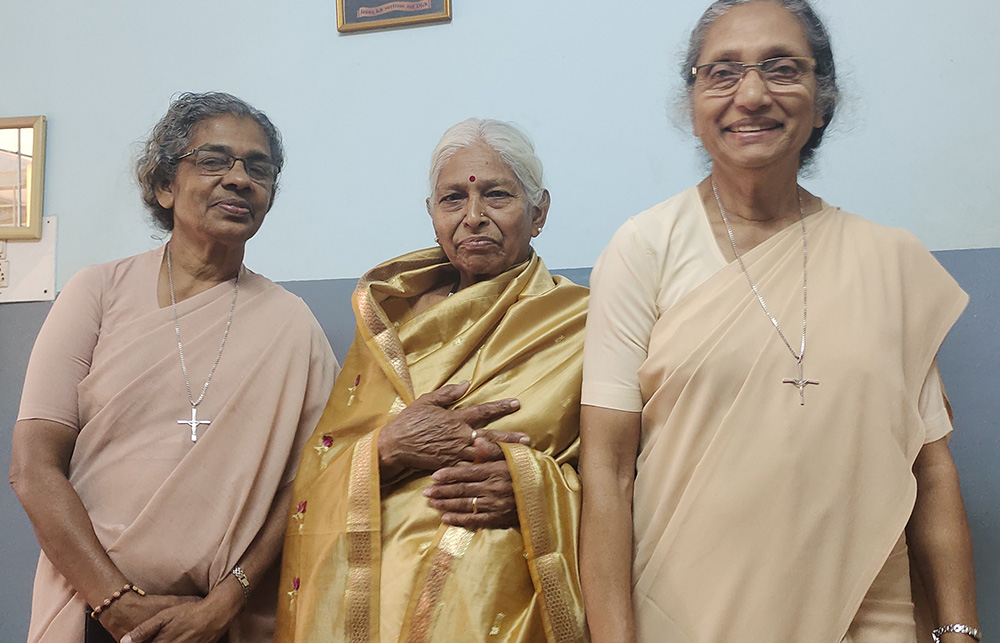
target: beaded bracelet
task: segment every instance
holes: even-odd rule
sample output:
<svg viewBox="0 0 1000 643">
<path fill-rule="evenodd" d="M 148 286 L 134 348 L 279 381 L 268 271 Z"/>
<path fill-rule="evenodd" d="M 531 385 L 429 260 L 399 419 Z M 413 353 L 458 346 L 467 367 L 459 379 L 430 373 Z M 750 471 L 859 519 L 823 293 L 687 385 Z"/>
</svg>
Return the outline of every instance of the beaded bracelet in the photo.
<svg viewBox="0 0 1000 643">
<path fill-rule="evenodd" d="M 107 598 L 100 604 L 94 607 L 89 613 L 90 618 L 97 620 L 99 614 L 129 591 L 135 592 L 141 596 L 145 596 L 146 592 L 138 587 L 130 583 L 126 583 L 122 588 L 114 592 L 111 596 Z"/>
<path fill-rule="evenodd" d="M 941 635 L 948 633 L 956 633 L 966 635 L 974 639 L 978 643 L 983 639 L 981 633 L 978 629 L 962 624 L 950 624 L 938 628 L 932 631 L 931 635 L 934 643 L 941 643 Z"/>
</svg>

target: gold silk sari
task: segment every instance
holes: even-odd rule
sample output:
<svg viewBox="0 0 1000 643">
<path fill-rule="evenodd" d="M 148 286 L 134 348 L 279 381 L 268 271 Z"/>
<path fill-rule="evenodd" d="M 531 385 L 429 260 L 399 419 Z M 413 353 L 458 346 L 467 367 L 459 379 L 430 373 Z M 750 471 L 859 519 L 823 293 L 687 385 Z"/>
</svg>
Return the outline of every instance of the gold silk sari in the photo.
<svg viewBox="0 0 1000 643">
<path fill-rule="evenodd" d="M 361 279 L 352 298 L 357 320 L 356 336 L 322 419 L 304 451 L 296 483 L 283 560 L 277 641 L 315 641 L 577 641 L 586 638 L 577 560 L 579 483 L 573 467 L 577 461 L 583 336 L 587 302 L 587 289 L 550 274 L 536 255 L 496 277 L 464 289 L 413 317 L 409 307 L 424 293 L 458 277 L 439 248 L 411 253 L 377 266 Z M 519 398 L 521 409 L 488 425 L 490 429 L 526 432 L 532 445 L 502 444 L 513 478 L 520 528 L 471 530 L 441 524 L 439 513 L 429 507 L 422 492 L 430 483 L 430 472 L 415 472 L 385 483 L 379 479 L 377 440 L 378 430 L 419 395 L 465 379 L 472 384 L 456 408 L 508 397 Z"/>
</svg>

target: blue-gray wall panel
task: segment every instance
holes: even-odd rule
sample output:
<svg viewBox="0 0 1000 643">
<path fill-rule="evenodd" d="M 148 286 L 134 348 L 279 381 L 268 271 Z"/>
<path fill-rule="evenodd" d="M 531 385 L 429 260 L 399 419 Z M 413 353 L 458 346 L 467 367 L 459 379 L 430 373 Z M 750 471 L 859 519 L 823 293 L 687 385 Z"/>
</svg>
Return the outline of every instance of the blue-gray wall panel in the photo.
<svg viewBox="0 0 1000 643">
<path fill-rule="evenodd" d="M 934 254 L 970 295 L 969 306 L 954 327 L 939 352 L 939 365 L 955 415 L 955 429 L 951 442 L 952 453 L 960 471 L 964 497 L 974 541 L 980 612 L 984 631 L 996 635 L 1000 630 L 1000 513 L 997 508 L 1000 497 L 1000 435 L 997 422 L 1000 417 L 1000 249 L 944 251 Z"/>
<path fill-rule="evenodd" d="M 9 642 L 24 641 L 26 636 L 32 583 L 39 550 L 30 524 L 9 486 L 5 484 L 0 489 L 0 593 L 0 641 Z M 50 303 L 10 303 L 0 305 L 0 437 L 0 467 L 10 467 L 11 430 L 16 419 L 23 378 L 31 348 L 49 307 Z"/>
<path fill-rule="evenodd" d="M 1000 277 L 1000 249 L 938 252 L 936 256 L 971 295 L 970 305 L 942 347 L 939 360 L 956 416 L 952 448 L 959 467 L 976 550 L 977 581 L 983 630 L 987 632 L 1000 632 L 1000 537 L 1000 517 L 995 506 L 1000 493 L 1000 442 L 995 423 L 1000 414 L 1000 372 L 1000 299 L 997 294 Z M 38 550 L 31 527 L 8 485 L 0 491 L 0 577 L 6 582 L 0 583 L 0 642 L 25 640 L 31 586 Z M 18 400 L 30 348 L 50 304 L 0 304 L 0 453 L 2 466 L 9 464 L 11 428 L 16 418 Z M 338 357 L 343 358 L 354 335 L 354 323 L 350 300 L 354 279 L 289 282 L 282 285 L 306 300 L 327 334 Z M 589 283 L 590 268 L 553 270 L 585 285 Z"/>
</svg>

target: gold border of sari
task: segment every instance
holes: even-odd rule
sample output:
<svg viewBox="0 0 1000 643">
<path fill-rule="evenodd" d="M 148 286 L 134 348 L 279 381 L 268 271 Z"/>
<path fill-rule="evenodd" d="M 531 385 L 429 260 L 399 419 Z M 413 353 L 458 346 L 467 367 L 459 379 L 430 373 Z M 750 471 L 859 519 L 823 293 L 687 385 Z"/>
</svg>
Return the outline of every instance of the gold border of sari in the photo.
<svg viewBox="0 0 1000 643">
<path fill-rule="evenodd" d="M 543 607 L 541 612 L 547 635 L 550 640 L 561 643 L 587 640 L 582 615 L 573 613 L 571 597 L 575 594 L 559 561 L 561 554 L 549 526 L 550 517 L 545 496 L 542 490 L 544 475 L 540 464 L 529 447 L 518 444 L 503 444 L 502 447 L 508 460 L 515 491 L 519 499 L 517 505 L 525 547 L 525 554 L 533 580 L 541 596 Z"/>
<path fill-rule="evenodd" d="M 454 561 L 462 558 L 476 533 L 463 527 L 450 526 L 441 534 L 434 557 L 423 580 L 420 591 L 412 608 L 412 616 L 404 620 L 404 628 L 408 627 L 408 632 L 404 629 L 399 638 L 410 643 L 426 643 L 440 607 L 440 598 L 452 569 Z"/>
<path fill-rule="evenodd" d="M 346 597 L 348 612 L 345 622 L 346 638 L 353 643 L 366 643 L 379 640 L 378 624 L 371 617 L 378 612 L 378 580 L 380 576 L 380 541 L 379 516 L 377 509 L 380 505 L 378 495 L 379 488 L 378 471 L 373 458 L 376 432 L 363 437 L 356 443 L 352 459 L 348 498 L 347 532 L 348 546 L 348 577 Z"/>
</svg>

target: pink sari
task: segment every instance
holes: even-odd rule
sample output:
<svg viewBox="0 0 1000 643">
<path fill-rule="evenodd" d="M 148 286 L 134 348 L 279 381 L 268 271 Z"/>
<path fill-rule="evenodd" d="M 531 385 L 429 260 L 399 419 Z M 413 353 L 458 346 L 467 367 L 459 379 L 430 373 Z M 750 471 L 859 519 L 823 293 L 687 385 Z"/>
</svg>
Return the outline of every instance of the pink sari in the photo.
<svg viewBox="0 0 1000 643">
<path fill-rule="evenodd" d="M 65 359 L 56 349 L 63 337 L 73 334 L 72 321 L 94 315 L 99 321 L 89 372 L 77 385 L 80 430 L 70 466 L 69 479 L 87 508 L 98 538 L 124 575 L 151 594 L 205 595 L 229 574 L 272 511 L 285 512 L 285 507 L 271 507 L 278 488 L 292 482 L 297 458 L 326 401 L 337 366 L 324 334 L 302 301 L 265 278 L 243 270 L 230 336 L 198 415 L 212 424 L 200 427 L 197 443 L 190 440 L 190 428 L 177 422 L 190 419 L 190 409 L 180 369 L 171 308 L 159 309 L 155 301 L 155 277 L 163 250 L 88 269 L 66 288 L 71 292 L 62 308 L 50 316 L 32 354 L 20 418 L 46 418 L 45 377 Z M 196 397 L 217 353 L 233 293 L 231 281 L 177 304 L 193 392 Z M 83 641 L 85 603 L 42 553 L 35 580 L 29 641 L 58 642 Z M 277 574 L 256 586 L 251 602 L 229 632 L 229 641 L 269 641 L 273 627 Z M 98 301 L 99 309 L 85 310 L 84 301 Z"/>
</svg>

